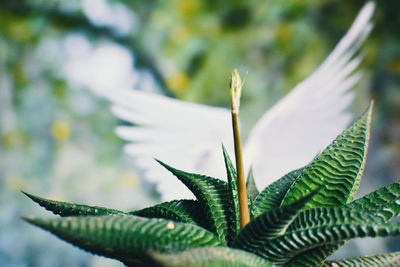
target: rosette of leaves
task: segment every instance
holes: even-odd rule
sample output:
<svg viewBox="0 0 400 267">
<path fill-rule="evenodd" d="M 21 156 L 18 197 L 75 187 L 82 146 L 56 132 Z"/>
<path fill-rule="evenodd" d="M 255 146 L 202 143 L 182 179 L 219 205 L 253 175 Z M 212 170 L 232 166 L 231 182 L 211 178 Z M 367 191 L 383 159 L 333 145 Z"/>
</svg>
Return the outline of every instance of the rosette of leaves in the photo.
<svg viewBox="0 0 400 267">
<path fill-rule="evenodd" d="M 112 209 L 54 201 L 24 193 L 42 207 L 62 217 L 54 218 L 42 218 L 22 217 L 28 222 L 49 231 L 64 240 L 89 252 L 118 260 L 129 266 L 349 266 L 396 266 L 400 260 L 400 252 L 387 254 L 334 261 L 326 261 L 327 257 L 352 238 L 400 235 L 400 225 L 388 221 L 400 213 L 400 182 L 391 184 L 354 201 L 353 198 L 359 186 L 365 164 L 368 145 L 372 107 L 372 103 L 366 113 L 339 136 L 307 166 L 289 173 L 272 184 L 259 193 L 255 188 L 251 175 L 248 179 L 248 195 L 251 220 L 244 228 L 240 230 L 238 195 L 236 184 L 236 172 L 225 149 L 223 151 L 227 173 L 227 182 L 211 177 L 190 173 L 175 169 L 162 162 L 159 162 L 171 172 L 194 193 L 196 200 L 177 200 L 163 203 L 137 211 L 125 212 Z"/>
</svg>

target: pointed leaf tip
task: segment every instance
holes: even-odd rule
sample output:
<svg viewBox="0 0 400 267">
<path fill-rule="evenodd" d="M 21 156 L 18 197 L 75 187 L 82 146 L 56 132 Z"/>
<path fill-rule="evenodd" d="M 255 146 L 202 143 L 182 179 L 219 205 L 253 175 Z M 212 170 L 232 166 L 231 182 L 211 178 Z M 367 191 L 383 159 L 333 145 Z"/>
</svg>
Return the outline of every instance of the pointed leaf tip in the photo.
<svg viewBox="0 0 400 267">
<path fill-rule="evenodd" d="M 210 222 L 211 230 L 218 236 L 220 240 L 224 240 L 226 242 L 230 242 L 233 238 L 232 232 L 229 228 L 231 224 L 230 220 L 232 216 L 228 216 L 226 210 L 231 207 L 231 202 L 230 191 L 227 183 L 219 179 L 203 175 L 181 171 L 169 166 L 161 161 L 157 160 L 160 164 L 170 171 L 174 175 L 192 192 L 199 202 L 204 211 L 208 221 Z"/>
<path fill-rule="evenodd" d="M 233 237 L 229 239 L 229 242 L 234 240 L 238 234 L 240 230 L 240 220 L 239 201 L 238 196 L 237 179 L 237 175 L 236 170 L 231 160 L 227 151 L 223 144 L 222 146 L 223 154 L 224 158 L 225 166 L 227 174 L 228 186 L 228 196 L 226 208 L 227 210 L 228 228 L 228 232 L 231 237 Z"/>
<path fill-rule="evenodd" d="M 23 193 L 36 203 L 47 210 L 52 212 L 54 214 L 59 215 L 63 217 L 68 216 L 88 216 L 90 215 L 95 216 L 115 214 L 124 214 L 124 212 L 117 210 L 105 208 L 104 207 L 84 205 L 52 200 L 36 196 L 22 191 Z"/>
<path fill-rule="evenodd" d="M 373 106 L 372 101 L 366 112 L 356 121 L 344 131 L 320 154 L 307 166 L 305 167 L 304 171 L 291 187 L 284 198 L 284 204 L 291 203 L 303 197 L 306 193 L 321 185 L 325 186 L 321 190 L 307 205 L 307 208 L 342 205 L 351 202 L 355 194 L 359 187 L 362 175 L 364 170 L 368 148 L 371 121 Z"/>
<path fill-rule="evenodd" d="M 246 184 L 247 192 L 248 195 L 251 200 L 254 201 L 255 199 L 259 194 L 259 192 L 255 183 L 253 172 L 253 170 L 252 165 L 249 170 Z"/>
<path fill-rule="evenodd" d="M 113 215 L 109 216 L 87 216 L 60 218 L 45 219 L 24 217 L 25 220 L 56 235 L 62 239 L 87 251 L 126 262 L 129 260 L 144 260 L 147 252 L 154 251 L 162 253 L 176 252 L 192 248 L 207 246 L 221 246 L 223 245 L 214 234 L 200 227 L 191 224 L 174 222 L 168 220 L 158 219 L 149 219 L 131 215 Z"/>
<path fill-rule="evenodd" d="M 19 216 L 20 218 L 21 219 L 29 223 L 32 223 L 33 225 L 33 222 L 35 218 L 36 217 L 30 216 Z"/>
</svg>

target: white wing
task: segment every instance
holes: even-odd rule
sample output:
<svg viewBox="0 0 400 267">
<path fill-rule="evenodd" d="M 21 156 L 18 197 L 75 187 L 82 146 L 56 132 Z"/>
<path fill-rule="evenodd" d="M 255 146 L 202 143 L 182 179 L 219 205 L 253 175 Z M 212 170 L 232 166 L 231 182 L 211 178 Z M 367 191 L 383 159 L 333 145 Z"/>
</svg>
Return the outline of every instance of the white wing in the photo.
<svg viewBox="0 0 400 267">
<path fill-rule="evenodd" d="M 370 20 L 374 7 L 373 3 L 368 3 L 362 10 L 350 30 L 320 67 L 309 78 L 304 81 L 262 117 L 251 132 L 245 147 L 245 159 L 248 166 L 252 164 L 258 187 L 262 188 L 288 171 L 306 164 L 336 136 L 350 122 L 350 116 L 342 111 L 349 105 L 353 97 L 348 91 L 358 81 L 359 75 L 350 75 L 359 64 L 361 58 L 353 56 L 372 28 Z M 136 165 L 144 171 L 145 178 L 156 183 L 163 200 L 193 197 L 191 193 L 170 173 L 155 162 L 155 157 L 178 169 L 225 178 L 225 173 L 221 150 L 221 141 L 227 146 L 228 151 L 233 151 L 230 111 L 224 109 L 194 104 L 172 99 L 158 95 L 131 90 L 114 90 L 104 95 L 113 102 L 112 112 L 119 118 L 134 124 L 134 126 L 121 126 L 116 129 L 118 136 L 132 143 L 125 146 L 125 151 L 134 158 Z"/>
<path fill-rule="evenodd" d="M 351 104 L 354 94 L 348 90 L 353 87 L 360 77 L 359 73 L 352 74 L 360 63 L 361 57 L 355 55 L 372 28 L 372 24 L 370 20 L 374 10 L 374 3 L 369 2 L 362 8 L 350 29 L 337 45 L 333 51 L 314 73 L 298 85 L 285 97 L 264 114 L 252 130 L 248 138 L 244 151 L 244 159 L 247 166 L 252 165 L 256 182 L 258 188 L 263 188 L 289 171 L 306 165 L 314 156 L 328 145 L 348 124 L 351 120 L 351 115 L 343 111 Z"/>
<path fill-rule="evenodd" d="M 107 96 L 113 103 L 112 112 L 119 118 L 135 124 L 135 126 L 121 126 L 116 129 L 117 135 L 124 139 L 133 142 L 125 146 L 125 151 L 134 158 L 136 165 L 144 171 L 145 178 L 156 183 L 157 189 L 164 200 L 169 200 L 183 198 L 194 198 L 189 190 L 177 179 L 164 168 L 157 163 L 154 158 L 161 160 L 175 168 L 190 172 L 205 174 L 212 176 L 225 178 L 225 174 L 221 146 L 223 140 L 228 147 L 233 141 L 231 130 L 231 123 L 230 112 L 226 109 L 207 106 L 185 102 L 153 94 L 132 90 L 111 91 Z"/>
</svg>

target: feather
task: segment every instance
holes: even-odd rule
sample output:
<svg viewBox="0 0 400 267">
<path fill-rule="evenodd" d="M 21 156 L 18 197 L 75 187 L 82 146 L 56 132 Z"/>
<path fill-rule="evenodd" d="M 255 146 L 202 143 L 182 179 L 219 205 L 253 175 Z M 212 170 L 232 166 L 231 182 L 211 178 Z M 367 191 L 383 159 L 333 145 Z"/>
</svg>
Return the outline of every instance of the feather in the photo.
<svg viewBox="0 0 400 267">
<path fill-rule="evenodd" d="M 349 91 L 362 76 L 356 71 L 362 59 L 358 52 L 362 44 L 372 29 L 371 18 L 375 7 L 373 2 L 369 2 L 360 11 L 352 26 L 327 58 L 316 70 L 262 116 L 251 131 L 244 147 L 245 166 L 252 166 L 255 181 L 258 189 L 262 189 L 289 171 L 302 167 L 312 160 L 316 154 L 326 147 L 351 121 L 351 115 L 345 111 L 354 98 L 354 93 Z M 193 198 L 192 194 L 166 170 L 157 164 L 154 157 L 176 168 L 191 172 L 204 174 L 222 179 L 226 179 L 221 148 L 222 141 L 229 152 L 233 153 L 230 110 L 185 102 L 155 94 L 147 93 L 135 90 L 114 90 L 103 95 L 113 103 L 112 113 L 117 117 L 133 124 L 132 126 L 121 126 L 116 129 L 116 135 L 129 142 L 125 147 L 125 152 L 132 156 L 138 168 L 143 169 L 145 178 L 155 183 L 163 201 L 182 198 Z"/>
</svg>

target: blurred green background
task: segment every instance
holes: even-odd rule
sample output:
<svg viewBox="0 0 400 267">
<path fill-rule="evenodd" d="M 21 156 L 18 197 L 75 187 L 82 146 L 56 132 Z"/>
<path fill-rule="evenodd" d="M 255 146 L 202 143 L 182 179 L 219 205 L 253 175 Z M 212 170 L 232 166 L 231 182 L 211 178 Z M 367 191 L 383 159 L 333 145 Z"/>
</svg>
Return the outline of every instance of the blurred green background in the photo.
<svg viewBox="0 0 400 267">
<path fill-rule="evenodd" d="M 90 0 L 74 1 L 27 0 L 15 1 L 0 0 L 0 266 L 122 266 L 116 262 L 82 252 L 45 232 L 20 221 L 18 215 L 50 216 L 20 193 L 20 189 L 49 198 L 126 210 L 136 209 L 155 203 L 159 200 L 153 186 L 143 181 L 129 158 L 122 154 L 123 142 L 114 135 L 114 127 L 121 123 L 109 113 L 109 104 L 92 92 L 99 89 L 130 88 L 156 92 L 188 101 L 220 106 L 228 106 L 228 77 L 235 66 L 243 73 L 248 72 L 242 103 L 242 124 L 245 134 L 266 110 L 312 72 L 330 52 L 349 27 L 365 1 L 312 0 L 226 1 L 219 0 L 123 1 Z M 376 104 L 366 171 L 361 186 L 361 195 L 400 178 L 400 19 L 400 2 L 394 0 L 378 1 L 374 17 L 375 27 L 362 50 L 365 58 L 361 67 L 363 78 L 355 89 L 357 97 L 351 109 L 358 116 L 366 107 L 372 97 Z M 336 257 L 381 253 L 400 249 L 400 238 L 373 241 L 351 242 L 346 250 L 338 253 Z"/>
</svg>

